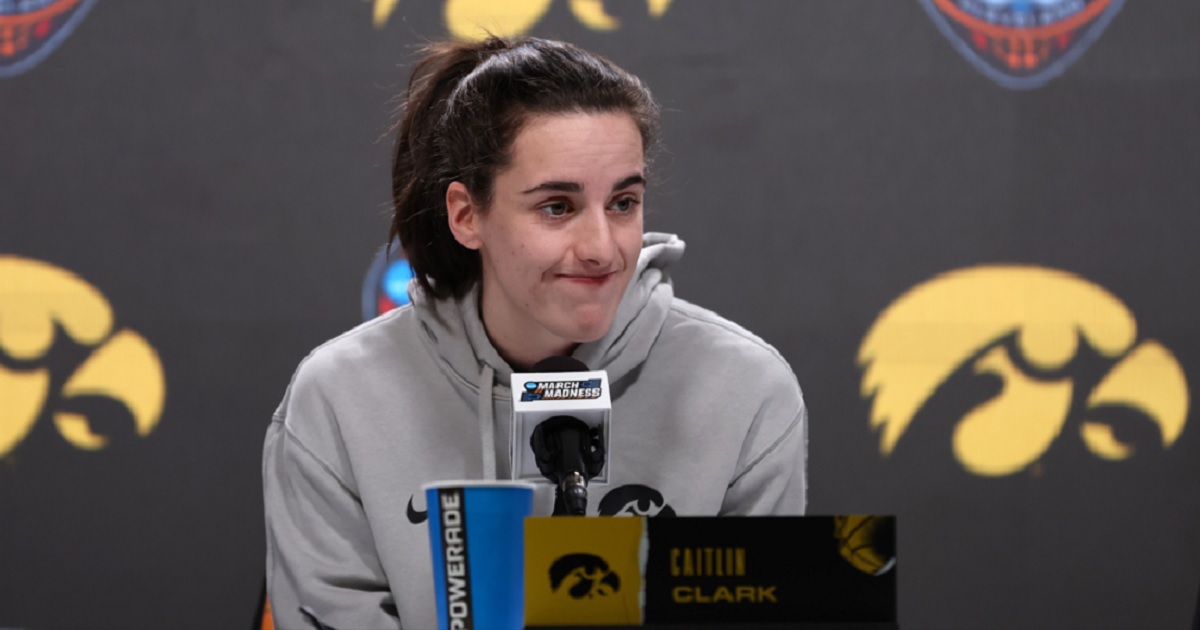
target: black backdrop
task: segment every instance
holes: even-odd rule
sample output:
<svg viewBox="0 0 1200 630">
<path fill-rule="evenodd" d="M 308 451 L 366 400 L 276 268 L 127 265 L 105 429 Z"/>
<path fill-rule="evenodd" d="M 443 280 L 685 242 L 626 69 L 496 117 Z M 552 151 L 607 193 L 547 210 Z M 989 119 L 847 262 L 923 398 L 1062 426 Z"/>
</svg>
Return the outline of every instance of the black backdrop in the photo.
<svg viewBox="0 0 1200 630">
<path fill-rule="evenodd" d="M 678 294 L 743 324 L 776 346 L 793 365 L 811 408 L 811 513 L 884 512 L 900 515 L 900 616 L 904 627 L 1179 627 L 1190 619 L 1200 572 L 1200 442 L 1192 409 L 1200 363 L 1196 240 L 1200 221 L 1200 4 L 1186 0 L 1133 1 L 1073 45 L 1080 56 L 1036 89 L 1011 89 L 979 69 L 938 24 L 939 6 L 984 3 L 913 0 L 708 1 L 642 2 L 607 1 L 620 26 L 604 31 L 583 23 L 589 1 L 553 0 L 529 33 L 566 39 L 614 59 L 646 80 L 665 107 L 664 141 L 648 203 L 647 229 L 679 232 L 689 248 L 675 275 Z M 386 234 L 389 188 L 387 127 L 417 44 L 447 35 L 445 7 L 479 12 L 490 3 L 446 0 L 351 0 L 134 2 L 99 0 L 66 29 L 52 20 L 40 62 L 0 80 L 0 413 L 0 434 L 21 437 L 0 454 L 0 627 L 243 627 L 250 622 L 264 568 L 259 459 L 265 427 L 297 362 L 316 344 L 359 322 L 363 277 Z M 1127 306 L 1139 344 L 1153 339 L 1169 352 L 1138 391 L 1148 402 L 1104 415 L 1119 443 L 1136 443 L 1132 456 L 1117 462 L 1057 445 L 1080 438 L 1073 424 L 1044 452 L 1003 476 L 974 473 L 950 448 L 951 428 L 973 407 L 1001 394 L 1000 380 L 971 374 L 971 356 L 932 394 L 890 456 L 882 454 L 858 352 L 882 312 L 912 289 L 952 270 L 1000 264 L 1066 272 Z M 156 423 L 141 436 L 117 392 L 138 389 L 135 376 L 114 376 L 113 390 L 71 397 L 64 384 L 99 343 L 74 341 L 60 328 L 53 347 L 33 356 L 15 356 L 3 325 L 48 296 L 23 286 L 37 260 L 78 275 L 108 301 L 116 330 L 136 330 L 159 358 L 167 393 Z M 1074 402 L 1130 349 L 1041 373 L 1025 364 L 1007 329 L 998 342 L 1036 382 L 1078 381 Z M 49 374 L 46 400 L 26 432 L 14 378 L 40 371 Z M 108 445 L 91 451 L 67 439 L 55 413 L 80 412 Z M 1169 440 L 1154 408 L 1182 402 L 1186 425 Z M 900 335 L 937 342 L 958 323 L 936 319 Z M 0 2 L 0 69 L 5 66 L 3 25 L 14 25 L 22 3 Z M 511 11 L 547 2 L 508 2 Z"/>
</svg>

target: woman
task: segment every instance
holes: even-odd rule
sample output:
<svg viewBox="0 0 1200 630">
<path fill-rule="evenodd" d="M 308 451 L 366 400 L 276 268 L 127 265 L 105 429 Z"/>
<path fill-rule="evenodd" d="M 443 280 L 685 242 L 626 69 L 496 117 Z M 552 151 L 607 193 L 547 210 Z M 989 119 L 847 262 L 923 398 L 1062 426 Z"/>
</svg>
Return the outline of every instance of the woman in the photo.
<svg viewBox="0 0 1200 630">
<path fill-rule="evenodd" d="M 335 628 L 435 627 L 431 565 L 420 486 L 432 480 L 509 477 L 510 375 L 549 357 L 569 355 L 610 375 L 613 411 L 608 484 L 591 484 L 592 511 L 603 514 L 696 515 L 801 514 L 805 508 L 807 420 L 801 393 L 790 368 L 774 349 L 741 327 L 674 297 L 666 268 L 681 257 L 685 245 L 675 236 L 642 232 L 647 156 L 655 141 L 658 108 L 641 81 L 607 61 L 564 43 L 536 39 L 434 46 L 414 69 L 398 130 L 393 169 L 395 213 L 391 237 L 398 237 L 417 276 L 409 288 L 412 304 L 370 321 L 321 346 L 302 362 L 269 428 L 264 457 L 269 593 L 279 627 L 308 626 L 314 619 Z M 535 512 L 550 514 L 554 492 L 548 485 L 535 496 Z"/>
</svg>

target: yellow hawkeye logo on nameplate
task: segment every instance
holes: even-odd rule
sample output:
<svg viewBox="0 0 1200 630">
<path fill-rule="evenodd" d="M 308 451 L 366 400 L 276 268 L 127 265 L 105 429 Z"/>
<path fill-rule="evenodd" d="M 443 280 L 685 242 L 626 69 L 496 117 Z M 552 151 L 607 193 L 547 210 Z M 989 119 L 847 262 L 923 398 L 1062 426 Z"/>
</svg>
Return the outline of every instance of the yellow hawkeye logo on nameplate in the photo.
<svg viewBox="0 0 1200 630">
<path fill-rule="evenodd" d="M 643 579 L 646 554 L 646 520 L 641 518 L 526 518 L 525 563 L 526 625 L 640 625 L 642 621 Z"/>
</svg>

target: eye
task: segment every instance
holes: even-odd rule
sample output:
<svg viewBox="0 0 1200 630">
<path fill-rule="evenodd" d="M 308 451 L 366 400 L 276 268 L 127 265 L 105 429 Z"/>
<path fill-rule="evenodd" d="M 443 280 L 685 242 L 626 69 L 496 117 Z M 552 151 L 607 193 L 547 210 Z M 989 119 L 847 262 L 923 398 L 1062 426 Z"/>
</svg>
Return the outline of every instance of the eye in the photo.
<svg viewBox="0 0 1200 630">
<path fill-rule="evenodd" d="M 610 209 L 618 213 L 626 214 L 634 212 L 640 204 L 640 200 L 635 196 L 631 195 L 614 200 L 610 206 Z"/>
<path fill-rule="evenodd" d="M 541 205 L 538 208 L 542 213 L 551 218 L 559 218 L 564 217 L 570 213 L 570 207 L 566 202 L 560 201 L 553 201 Z"/>
</svg>

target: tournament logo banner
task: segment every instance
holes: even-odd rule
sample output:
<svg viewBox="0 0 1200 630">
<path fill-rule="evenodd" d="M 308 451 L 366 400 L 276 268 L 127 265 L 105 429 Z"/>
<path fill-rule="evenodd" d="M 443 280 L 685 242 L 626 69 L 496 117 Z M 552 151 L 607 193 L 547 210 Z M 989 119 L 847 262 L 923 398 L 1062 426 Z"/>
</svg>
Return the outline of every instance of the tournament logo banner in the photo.
<svg viewBox="0 0 1200 630">
<path fill-rule="evenodd" d="M 0 0 L 0 78 L 16 76 L 30 70 L 53 52 L 73 31 L 84 18 L 97 0 Z"/>
<path fill-rule="evenodd" d="M 1123 5 L 1125 0 L 919 0 L 940 30 L 974 66 L 1003 87 L 1019 90 L 1037 89 L 1064 72 L 1101 34 Z"/>
</svg>

